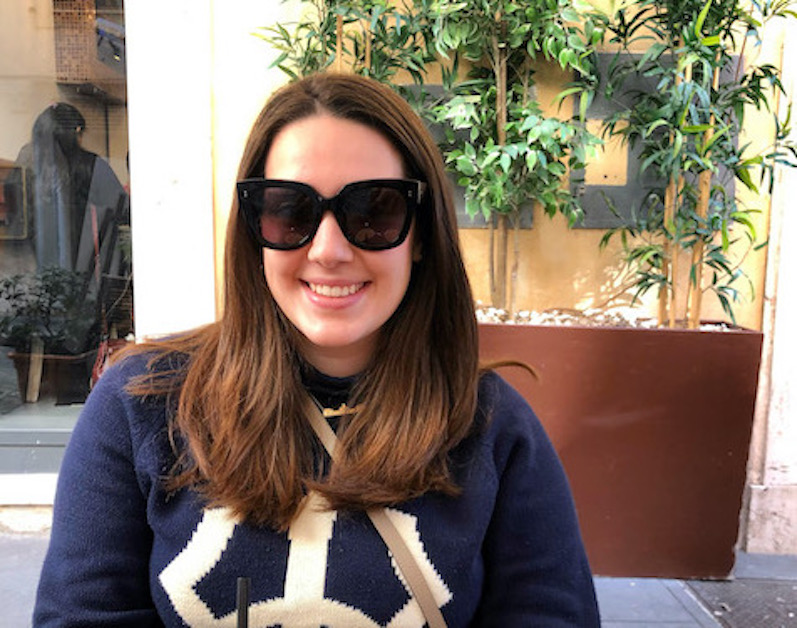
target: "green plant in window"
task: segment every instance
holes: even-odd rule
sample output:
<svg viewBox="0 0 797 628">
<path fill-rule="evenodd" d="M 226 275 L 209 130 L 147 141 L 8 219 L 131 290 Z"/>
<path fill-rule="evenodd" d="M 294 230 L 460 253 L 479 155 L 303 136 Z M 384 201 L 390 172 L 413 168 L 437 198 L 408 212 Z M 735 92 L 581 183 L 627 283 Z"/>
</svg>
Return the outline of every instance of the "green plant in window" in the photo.
<svg viewBox="0 0 797 628">
<path fill-rule="evenodd" d="M 41 341 L 44 354 L 74 355 L 96 346 L 98 340 L 96 330 L 97 315 L 96 300 L 87 297 L 87 279 L 85 275 L 57 267 L 47 267 L 35 273 L 8 277 L 0 279 L 0 345 L 12 347 L 17 353 L 30 353 L 36 340 Z"/>
</svg>

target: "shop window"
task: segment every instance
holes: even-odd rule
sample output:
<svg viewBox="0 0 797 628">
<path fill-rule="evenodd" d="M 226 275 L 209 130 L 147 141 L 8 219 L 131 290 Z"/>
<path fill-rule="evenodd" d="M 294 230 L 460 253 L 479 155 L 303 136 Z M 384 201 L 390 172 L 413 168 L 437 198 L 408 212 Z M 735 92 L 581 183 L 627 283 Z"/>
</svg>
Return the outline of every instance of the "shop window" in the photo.
<svg viewBox="0 0 797 628">
<path fill-rule="evenodd" d="M 26 2 L 3 2 L 0 9 L 3 37 L 0 46 L 0 298 L 0 423 L 21 412 L 30 415 L 32 407 L 43 413 L 55 406 L 78 406 L 86 399 L 100 343 L 108 337 L 122 339 L 133 333 L 132 280 L 125 65 L 124 0 L 30 0 Z"/>
</svg>

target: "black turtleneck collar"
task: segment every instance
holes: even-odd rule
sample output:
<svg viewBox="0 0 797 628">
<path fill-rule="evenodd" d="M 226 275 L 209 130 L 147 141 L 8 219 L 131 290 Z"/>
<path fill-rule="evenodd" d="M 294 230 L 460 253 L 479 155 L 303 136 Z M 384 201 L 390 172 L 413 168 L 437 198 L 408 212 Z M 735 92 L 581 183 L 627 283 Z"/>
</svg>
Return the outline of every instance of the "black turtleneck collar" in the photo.
<svg viewBox="0 0 797 628">
<path fill-rule="evenodd" d="M 343 404 L 348 402 L 352 388 L 358 379 L 357 375 L 346 377 L 334 377 L 322 373 L 310 365 L 304 365 L 301 371 L 302 382 L 312 396 L 325 408 L 337 409 Z"/>
</svg>

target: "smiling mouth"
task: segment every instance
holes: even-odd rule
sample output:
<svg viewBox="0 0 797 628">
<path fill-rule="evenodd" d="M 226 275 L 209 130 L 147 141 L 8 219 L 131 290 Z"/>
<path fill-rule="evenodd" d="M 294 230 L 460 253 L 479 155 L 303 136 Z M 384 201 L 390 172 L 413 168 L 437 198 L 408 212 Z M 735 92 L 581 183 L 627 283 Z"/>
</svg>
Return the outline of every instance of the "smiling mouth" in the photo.
<svg viewBox="0 0 797 628">
<path fill-rule="evenodd" d="M 339 298 L 350 296 L 362 289 L 365 283 L 361 282 L 345 286 L 333 286 L 322 284 L 307 283 L 311 291 L 316 294 L 326 297 Z"/>
</svg>

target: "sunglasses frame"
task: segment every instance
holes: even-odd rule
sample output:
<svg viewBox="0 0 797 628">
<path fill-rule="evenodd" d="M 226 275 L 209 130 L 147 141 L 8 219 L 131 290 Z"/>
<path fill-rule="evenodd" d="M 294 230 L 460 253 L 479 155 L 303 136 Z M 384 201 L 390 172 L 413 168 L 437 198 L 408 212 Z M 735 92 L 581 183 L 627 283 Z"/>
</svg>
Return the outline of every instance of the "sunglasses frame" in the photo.
<svg viewBox="0 0 797 628">
<path fill-rule="evenodd" d="M 424 182 L 412 179 L 374 179 L 358 181 L 347 184 L 334 196 L 330 198 L 323 197 L 310 185 L 296 181 L 259 178 L 248 178 L 237 183 L 239 209 L 254 239 L 261 247 L 279 250 L 295 250 L 303 247 L 312 241 L 326 211 L 332 212 L 344 236 L 349 243 L 362 250 L 373 251 L 386 250 L 400 246 L 406 239 L 414 216 L 423 199 L 426 186 Z M 369 246 L 353 240 L 343 227 L 346 221 L 346 211 L 344 207 L 344 201 L 347 194 L 360 189 L 377 187 L 390 188 L 400 191 L 405 199 L 407 213 L 399 235 L 395 242 L 378 246 Z M 296 244 L 282 245 L 265 240 L 262 235 L 259 222 L 261 212 L 251 197 L 267 188 L 280 188 L 301 191 L 313 200 L 313 226 L 309 233 Z"/>
</svg>

